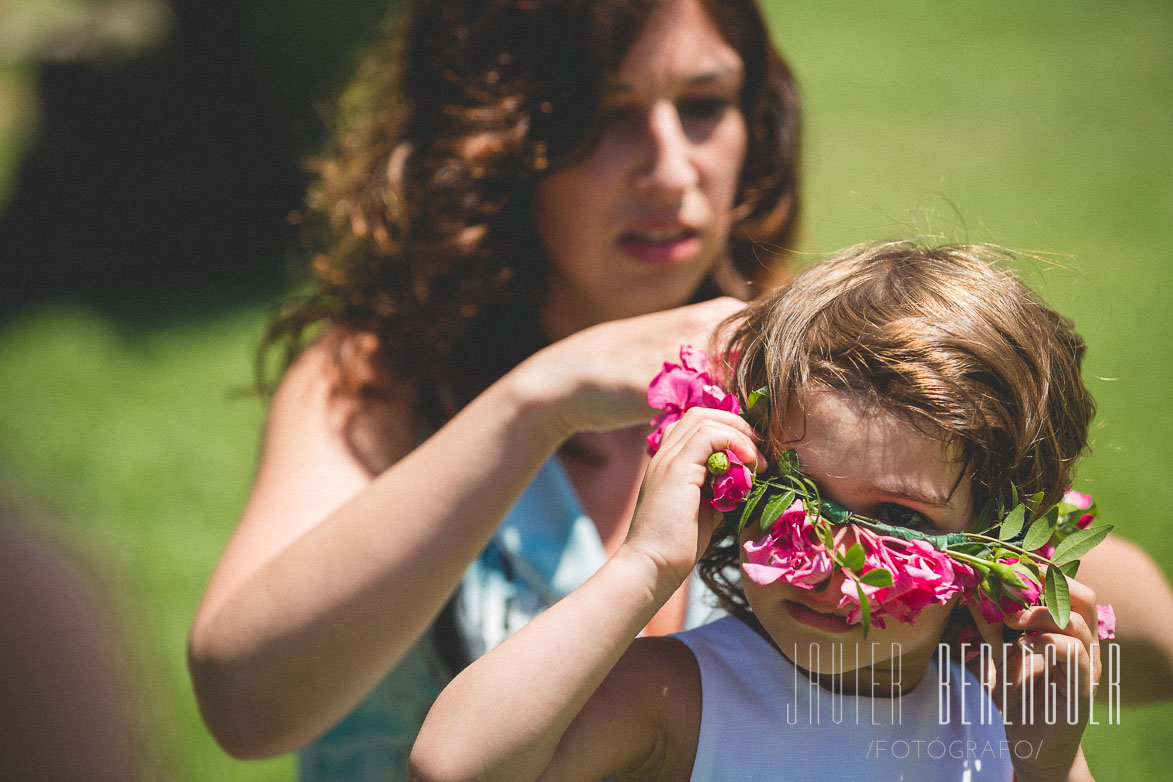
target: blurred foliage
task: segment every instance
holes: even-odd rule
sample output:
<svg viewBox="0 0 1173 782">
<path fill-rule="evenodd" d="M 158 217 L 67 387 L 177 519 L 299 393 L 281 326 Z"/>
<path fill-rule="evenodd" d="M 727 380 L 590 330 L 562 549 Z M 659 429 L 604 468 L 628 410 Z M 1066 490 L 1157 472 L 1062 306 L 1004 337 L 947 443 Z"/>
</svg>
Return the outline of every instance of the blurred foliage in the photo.
<svg viewBox="0 0 1173 782">
<path fill-rule="evenodd" d="M 251 381 L 251 354 L 267 309 L 275 299 L 292 234 L 283 218 L 301 202 L 300 159 L 322 139 L 324 108 L 383 12 L 378 3 L 257 0 L 245 4 L 173 2 L 171 32 L 153 53 L 123 64 L 6 63 L 4 73 L 41 88 L 42 119 L 10 209 L 0 224 L 0 396 L 0 490 L 53 523 L 53 531 L 93 564 L 117 607 L 140 692 L 150 779 L 288 780 L 291 762 L 239 763 L 221 753 L 200 723 L 185 671 L 184 646 L 190 616 L 247 495 L 263 414 L 261 399 L 233 394 Z M 830 0 L 775 0 L 767 8 L 777 39 L 798 73 L 806 111 L 804 261 L 851 242 L 913 233 L 996 241 L 1031 251 L 1022 271 L 1053 305 L 1071 316 L 1090 344 L 1086 376 L 1099 405 L 1093 454 L 1081 468 L 1078 488 L 1093 491 L 1105 520 L 1146 546 L 1169 573 L 1173 550 L 1162 509 L 1173 506 L 1173 353 L 1173 312 L 1166 300 L 1173 272 L 1163 249 L 1173 245 L 1173 147 L 1166 140 L 1173 123 L 1173 6 L 1163 0 L 1128 0 L 1110 5 L 972 0 L 864 4 Z M 1101 781 L 1164 778 L 1173 755 L 1165 740 L 1173 706 L 1126 709 L 1120 726 L 1093 726 L 1086 739 L 1091 766 Z M 12 106 L 0 91 L 0 120 Z M 0 137 L 0 163 L 11 154 Z"/>
<path fill-rule="evenodd" d="M 388 8 L 387 2 L 340 0 L 331 4 L 186 0 L 49 0 L 44 4 L 20 0 L 17 7 L 5 10 L 0 35 L 0 63 L 7 63 L 0 93 L 15 123 L 0 123 L 0 195 L 14 189 L 0 218 L 0 245 L 6 248 L 5 264 L 0 265 L 0 307 L 13 309 L 67 293 L 101 303 L 180 290 L 201 291 L 245 284 L 274 289 L 284 277 L 286 256 L 297 236 L 287 217 L 302 204 L 305 180 L 300 161 L 320 146 L 325 130 L 326 105 L 352 68 L 356 50 L 370 38 Z"/>
</svg>

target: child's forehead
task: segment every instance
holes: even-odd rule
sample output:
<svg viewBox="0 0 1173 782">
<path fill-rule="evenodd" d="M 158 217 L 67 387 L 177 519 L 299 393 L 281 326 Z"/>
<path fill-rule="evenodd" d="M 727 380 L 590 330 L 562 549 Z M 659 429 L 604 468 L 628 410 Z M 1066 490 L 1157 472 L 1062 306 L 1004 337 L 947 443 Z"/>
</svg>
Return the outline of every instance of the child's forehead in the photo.
<svg viewBox="0 0 1173 782">
<path fill-rule="evenodd" d="M 852 482 L 880 492 L 907 497 L 927 505 L 956 506 L 963 479 L 964 455 L 958 442 L 916 424 L 911 417 L 900 415 L 866 395 L 823 387 L 804 394 L 801 403 L 788 406 L 781 423 L 781 449 L 792 448 L 798 452 L 803 472 L 818 483 Z"/>
</svg>

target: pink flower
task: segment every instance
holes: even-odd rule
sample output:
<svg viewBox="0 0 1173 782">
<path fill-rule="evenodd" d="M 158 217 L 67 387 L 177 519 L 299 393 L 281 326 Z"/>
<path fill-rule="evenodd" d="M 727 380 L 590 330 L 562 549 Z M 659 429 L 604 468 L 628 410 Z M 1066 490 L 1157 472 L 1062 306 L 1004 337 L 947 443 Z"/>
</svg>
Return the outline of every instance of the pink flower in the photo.
<svg viewBox="0 0 1173 782">
<path fill-rule="evenodd" d="M 1025 568 L 1018 567 L 1018 558 L 999 558 L 998 563 L 1006 567 L 995 569 L 998 586 L 998 602 L 983 591 L 978 592 L 979 607 L 986 621 L 992 623 L 1001 621 L 1008 615 L 1029 606 L 1038 605 L 1042 588 Z"/>
<path fill-rule="evenodd" d="M 1113 608 L 1110 604 L 1105 604 L 1101 605 L 1097 605 L 1097 636 L 1099 640 L 1114 640 L 1116 619 Z"/>
<path fill-rule="evenodd" d="M 933 604 L 946 604 L 956 595 L 977 585 L 977 573 L 968 566 L 954 561 L 947 555 L 921 540 L 907 541 L 877 534 L 856 525 L 846 525 L 835 532 L 835 547 L 842 545 L 850 532 L 864 548 L 865 560 L 860 574 L 881 568 L 893 575 L 893 585 L 886 587 L 858 584 L 868 602 L 872 624 L 880 628 L 885 626 L 884 617 L 891 617 L 912 624 L 922 609 Z M 746 559 L 741 568 L 754 583 L 765 585 L 779 581 L 809 589 L 822 583 L 833 574 L 835 567 L 831 554 L 814 533 L 813 518 L 806 513 L 801 501 L 796 501 L 775 523 L 767 535 L 744 544 Z M 853 606 L 846 619 L 853 624 L 862 620 L 862 610 L 856 580 L 844 579 L 840 586 L 841 594 L 839 607 Z"/>
<path fill-rule="evenodd" d="M 988 623 L 994 623 L 1002 621 L 1004 614 L 998 603 L 996 603 L 987 595 L 983 592 L 978 592 L 979 607 L 984 620 Z M 1010 611 L 1014 611 L 1013 606 Z"/>
<path fill-rule="evenodd" d="M 1059 542 L 1076 531 L 1086 529 L 1095 520 L 1095 511 L 1091 510 L 1093 502 L 1091 495 L 1068 489 L 1062 498 L 1062 502 L 1079 510 L 1087 511 L 1073 521 L 1074 511 L 1066 513 L 1060 517 L 1058 529 L 1048 542 L 1036 549 L 1033 553 L 1043 558 L 1048 559 L 1052 557 Z"/>
<path fill-rule="evenodd" d="M 1091 507 L 1093 499 L 1090 495 L 1076 491 L 1072 489 L 1068 489 L 1064 494 L 1063 501 L 1085 511 Z M 1081 516 L 1075 525 L 1081 530 L 1087 528 L 1095 518 L 1094 514 L 1088 513 Z"/>
<path fill-rule="evenodd" d="M 729 468 L 724 474 L 713 479 L 712 486 L 714 496 L 710 503 L 717 511 L 728 512 L 734 510 L 746 497 L 753 485 L 753 474 L 731 450 L 726 449 L 724 452 L 729 462 Z"/>
<path fill-rule="evenodd" d="M 1056 546 L 1049 542 L 1044 544 L 1034 551 L 1033 553 L 1038 556 L 1045 559 L 1050 559 L 1054 552 Z"/>
<path fill-rule="evenodd" d="M 809 590 L 829 578 L 833 570 L 833 562 L 822 544 L 813 542 L 813 523 L 800 500 L 796 500 L 773 525 L 768 533 L 757 541 L 747 541 L 743 546 L 747 560 L 741 565 L 746 576 L 759 585 L 767 585 L 780 580 Z"/>
<path fill-rule="evenodd" d="M 1032 575 L 1023 567 L 1011 567 L 1010 572 L 1002 581 L 1003 595 L 1025 606 L 1036 605 L 1041 593 L 1041 588 Z M 1005 558 L 998 561 L 1012 566 L 1017 565 L 1019 560 L 1015 558 Z"/>
<path fill-rule="evenodd" d="M 955 561 L 923 540 L 905 540 L 876 534 L 864 528 L 853 526 L 856 538 L 865 549 L 865 563 L 860 575 L 876 569 L 885 569 L 893 576 L 893 584 L 884 588 L 845 580 L 841 586 L 840 607 L 850 605 L 855 607 L 848 615 L 848 621 L 857 622 L 863 618 L 858 589 L 862 590 L 869 603 L 872 625 L 884 628 L 884 617 L 889 616 L 912 625 L 923 609 L 932 604 L 946 605 L 954 596 L 977 584 L 976 572 L 967 565 Z"/>
<path fill-rule="evenodd" d="M 662 371 L 654 378 L 649 386 L 647 397 L 649 406 L 662 411 L 650 421 L 655 430 L 648 436 L 648 450 L 651 455 L 659 449 L 665 427 L 679 419 L 688 408 L 697 407 L 724 410 L 735 413 L 740 412 L 740 403 L 735 395 L 727 393 L 714 383 L 714 378 L 708 373 L 709 361 L 704 352 L 690 346 L 682 346 L 680 350 L 681 364 L 664 363 Z"/>
</svg>

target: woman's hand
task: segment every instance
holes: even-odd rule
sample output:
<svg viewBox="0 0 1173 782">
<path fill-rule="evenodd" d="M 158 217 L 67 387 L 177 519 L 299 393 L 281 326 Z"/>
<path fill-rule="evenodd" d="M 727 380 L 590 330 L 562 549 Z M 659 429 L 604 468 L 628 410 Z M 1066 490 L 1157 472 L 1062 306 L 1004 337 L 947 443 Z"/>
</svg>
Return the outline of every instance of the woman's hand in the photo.
<svg viewBox="0 0 1173 782">
<path fill-rule="evenodd" d="M 1034 605 L 1006 618 L 1005 627 L 1025 632 L 1011 643 L 1002 643 L 1002 623 L 986 623 L 977 610 L 970 608 L 983 639 L 995 652 L 991 695 L 1003 716 L 1017 781 L 1091 779 L 1079 745 L 1090 715 L 1092 699 L 1101 674 L 1097 627 L 1096 596 L 1090 588 L 1068 578 L 1071 612 L 1067 627 L 1059 628 L 1047 608 Z"/>
<path fill-rule="evenodd" d="M 665 363 L 677 360 L 681 344 L 707 348 L 718 325 L 745 306 L 744 302 L 730 298 L 721 298 L 671 310 L 602 324 L 582 330 L 538 352 L 515 370 L 527 386 L 554 405 L 559 428 L 566 438 L 581 431 L 601 431 L 648 423 L 654 412 L 647 404 L 647 386 Z"/>
<path fill-rule="evenodd" d="M 639 554 L 651 561 L 662 578 L 656 588 L 675 590 L 688 576 L 696 562 L 706 549 L 720 513 L 709 505 L 705 488 L 709 477 L 706 462 L 712 453 L 729 449 L 754 471 L 765 465 L 765 458 L 757 448 L 757 436 L 749 425 L 737 415 L 723 411 L 701 408 L 690 408 L 679 421 L 667 427 L 661 446 L 649 465 L 645 475 L 629 532 L 623 546 L 627 551 Z"/>
</svg>

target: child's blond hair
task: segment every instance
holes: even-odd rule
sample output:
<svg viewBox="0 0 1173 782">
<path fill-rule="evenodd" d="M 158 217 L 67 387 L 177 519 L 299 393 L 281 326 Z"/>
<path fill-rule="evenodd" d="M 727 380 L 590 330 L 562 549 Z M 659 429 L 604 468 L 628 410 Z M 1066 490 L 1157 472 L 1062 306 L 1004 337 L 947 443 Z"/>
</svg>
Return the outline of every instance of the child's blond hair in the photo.
<svg viewBox="0 0 1173 782">
<path fill-rule="evenodd" d="M 1081 379 L 1081 363 L 1086 346 L 1067 319 L 1047 306 L 1004 264 L 1014 256 L 1002 248 L 977 244 L 930 247 L 909 240 L 854 246 L 804 272 L 789 285 L 756 302 L 728 326 L 732 331 L 722 354 L 733 359 L 730 386 L 743 399 L 754 390 L 767 386 L 771 402 L 763 450 L 773 460 L 789 445 L 781 440 L 782 420 L 791 409 L 801 411 L 806 394 L 817 388 L 852 392 L 960 450 L 963 475 L 971 478 L 974 506 L 978 509 L 1012 484 L 1022 496 L 1043 492 L 1045 506 L 1059 501 L 1070 482 L 1073 465 L 1085 449 L 1095 406 Z M 701 568 L 702 575 L 723 599 L 744 606 L 744 599 L 728 575 L 738 562 L 734 528 L 727 524 L 717 530 Z"/>
</svg>

